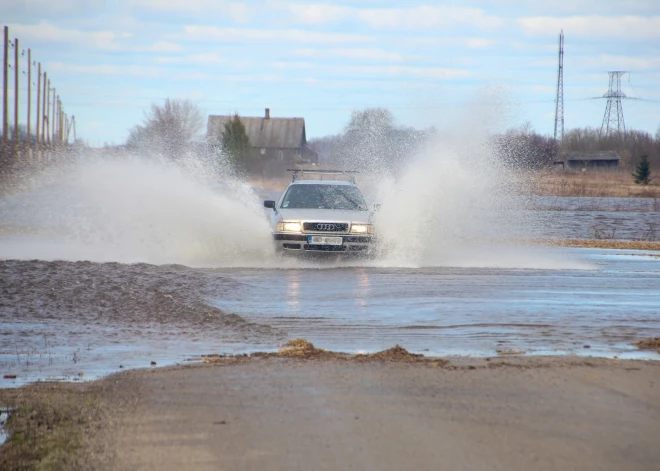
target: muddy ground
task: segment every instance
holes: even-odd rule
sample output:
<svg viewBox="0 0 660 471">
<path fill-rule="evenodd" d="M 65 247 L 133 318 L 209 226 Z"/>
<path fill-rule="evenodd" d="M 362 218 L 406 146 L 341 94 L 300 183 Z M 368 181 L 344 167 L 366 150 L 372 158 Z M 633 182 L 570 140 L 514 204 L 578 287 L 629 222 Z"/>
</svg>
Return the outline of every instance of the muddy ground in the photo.
<svg viewBox="0 0 660 471">
<path fill-rule="evenodd" d="M 352 469 L 588 470 L 656 470 L 660 459 L 657 438 L 660 434 L 660 363 L 648 361 L 560 357 L 536 357 L 421 359 L 396 349 L 378 357 L 363 358 L 331 355 L 300 355 L 310 346 L 294 343 L 284 356 L 275 354 L 218 358 L 204 365 L 128 371 L 85 384 L 38 384 L 14 390 L 0 389 L 0 404 L 16 407 L 9 425 L 13 434 L 0 453 L 0 469 L 141 470 L 232 470 Z"/>
</svg>

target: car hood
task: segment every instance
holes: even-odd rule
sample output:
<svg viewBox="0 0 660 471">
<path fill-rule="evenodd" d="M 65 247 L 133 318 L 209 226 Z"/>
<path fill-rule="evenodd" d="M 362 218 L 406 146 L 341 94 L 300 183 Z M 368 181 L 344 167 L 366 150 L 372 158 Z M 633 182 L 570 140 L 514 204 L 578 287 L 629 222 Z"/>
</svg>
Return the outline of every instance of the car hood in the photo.
<svg viewBox="0 0 660 471">
<path fill-rule="evenodd" d="M 326 210 L 322 209 L 290 209 L 282 208 L 278 210 L 281 216 L 281 220 L 285 220 L 323 222 L 340 222 L 363 223 L 371 223 L 371 211 Z"/>
</svg>

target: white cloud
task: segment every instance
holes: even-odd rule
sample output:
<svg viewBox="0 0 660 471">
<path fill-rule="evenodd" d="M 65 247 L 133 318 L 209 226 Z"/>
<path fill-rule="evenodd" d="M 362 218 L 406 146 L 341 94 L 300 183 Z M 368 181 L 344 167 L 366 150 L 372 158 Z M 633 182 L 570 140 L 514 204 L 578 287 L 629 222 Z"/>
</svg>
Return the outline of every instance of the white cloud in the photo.
<svg viewBox="0 0 660 471">
<path fill-rule="evenodd" d="M 70 17 L 73 11 L 77 14 L 90 12 L 101 9 L 104 5 L 104 0 L 22 0 L 14 1 L 11 0 L 3 2 L 2 6 L 3 14 L 24 16 L 34 19 L 36 15 L 42 18 L 46 17 L 66 15 Z"/>
<path fill-rule="evenodd" d="M 361 76 L 372 78 L 376 77 L 381 78 L 387 77 L 391 78 L 450 79 L 471 77 L 471 73 L 462 69 L 397 65 L 326 65 L 322 64 L 305 62 L 273 62 L 267 66 L 272 67 L 280 70 L 291 71 L 295 69 L 310 70 L 320 73 L 328 74 L 329 76 L 344 75 L 348 75 L 357 78 Z"/>
<path fill-rule="evenodd" d="M 410 8 L 390 9 L 375 9 L 357 10 L 358 17 L 371 26 L 377 28 L 398 28 L 413 29 L 439 27 L 451 27 L 459 25 L 470 25 L 482 29 L 490 29 L 498 27 L 504 23 L 503 19 L 487 14 L 482 9 L 458 7 L 447 5 L 439 5 L 433 6 L 422 5 Z"/>
<path fill-rule="evenodd" d="M 321 4 L 277 3 L 275 5 L 287 11 L 294 20 L 301 23 L 315 25 L 354 20 L 364 23 L 373 28 L 382 29 L 403 29 L 414 30 L 422 28 L 465 26 L 473 26 L 480 29 L 492 29 L 504 25 L 504 19 L 488 14 L 483 9 L 461 7 L 450 5 L 420 5 L 397 8 L 362 8 Z"/>
<path fill-rule="evenodd" d="M 211 41 L 244 42 L 244 43 L 257 42 L 269 42 L 279 41 L 301 43 L 319 43 L 330 44 L 364 42 L 372 41 L 374 39 L 367 36 L 355 34 L 329 33 L 293 29 L 271 30 L 267 29 L 225 28 L 211 26 L 187 25 L 184 28 L 184 37 L 190 40 L 210 42 Z"/>
<path fill-rule="evenodd" d="M 550 85 L 534 85 L 530 87 L 524 87 L 529 89 L 534 92 L 539 93 L 544 95 L 553 96 L 556 94 L 556 86 Z"/>
<path fill-rule="evenodd" d="M 139 78 L 161 78 L 163 74 L 163 70 L 155 67 L 116 65 L 105 64 L 89 65 L 71 64 L 60 62 L 51 62 L 46 64 L 47 68 L 50 73 L 65 73 L 70 76 L 74 74 L 102 75 L 107 76 L 115 76 L 119 75 L 128 77 Z"/>
<path fill-rule="evenodd" d="M 613 55 L 602 54 L 600 55 L 582 56 L 577 60 L 581 69 L 590 68 L 599 68 L 603 70 L 660 70 L 660 57 L 637 57 Z"/>
<path fill-rule="evenodd" d="M 450 48 L 454 52 L 457 48 L 478 49 L 487 49 L 498 43 L 496 39 L 481 37 L 462 37 L 450 36 L 434 37 L 428 36 L 426 37 L 413 37 L 403 38 L 397 43 L 404 46 L 413 48 L 426 47 L 441 47 Z"/>
<path fill-rule="evenodd" d="M 396 62 L 404 60 L 404 55 L 399 53 L 376 48 L 344 48 L 340 49 L 298 49 L 292 52 L 297 56 L 321 59 L 331 57 L 365 61 L 385 61 Z"/>
<path fill-rule="evenodd" d="M 433 67 L 399 66 L 360 66 L 350 67 L 343 67 L 347 72 L 382 76 L 423 78 L 446 79 L 466 78 L 471 75 L 468 71 L 457 69 Z"/>
<path fill-rule="evenodd" d="M 492 39 L 482 38 L 467 38 L 465 41 L 467 47 L 471 49 L 485 49 L 490 47 L 494 45 L 496 41 Z"/>
<path fill-rule="evenodd" d="M 305 24 L 317 25 L 340 21 L 351 17 L 354 9 L 347 7 L 322 4 L 301 4 L 283 3 L 274 5 L 282 8 L 297 22 Z"/>
<path fill-rule="evenodd" d="M 226 67 L 225 70 L 243 70 L 256 65 L 253 60 L 247 59 L 224 58 L 219 54 L 215 52 L 206 52 L 187 55 L 169 56 L 161 56 L 153 58 L 153 62 L 160 64 L 171 64 L 190 65 L 208 67 L 222 65 Z"/>
<path fill-rule="evenodd" d="M 517 19 L 518 23 L 526 34 L 540 36 L 556 36 L 562 28 L 567 37 L 585 39 L 605 38 L 634 39 L 660 39 L 660 16 L 645 17 L 633 16 L 606 17 L 594 15 L 592 16 L 576 16 L 563 18 L 553 17 L 530 17 Z"/>
<path fill-rule="evenodd" d="M 188 15 L 205 15 L 206 18 L 210 13 L 219 18 L 228 18 L 238 23 L 244 23 L 250 20 L 251 14 L 251 8 L 243 2 L 236 2 L 217 0 L 125 0 L 125 4 L 129 7 L 145 10 L 154 13 L 176 13 Z"/>
<path fill-rule="evenodd" d="M 160 41 L 146 47 L 142 49 L 147 52 L 164 53 L 176 53 L 184 51 L 184 47 L 178 44 L 165 41 Z"/>
<path fill-rule="evenodd" d="M 72 44 L 76 44 L 82 46 L 92 47 L 103 50 L 115 50 L 120 48 L 120 42 L 128 40 L 132 36 L 131 33 L 125 32 L 118 33 L 111 31 L 86 31 L 61 28 L 46 21 L 42 21 L 38 24 L 13 24 L 9 26 L 13 34 L 29 43 L 30 41 L 50 43 L 57 42 Z"/>
<path fill-rule="evenodd" d="M 480 8 L 496 8 L 500 10 L 509 9 L 519 12 L 519 16 L 526 16 L 530 14 L 536 16 L 560 16 L 580 14 L 580 13 L 597 11 L 601 14 L 608 15 L 620 15 L 646 13 L 654 14 L 658 11 L 657 3 L 652 0 L 579 0 L 546 2 L 535 0 L 463 0 L 464 5 L 474 5 Z"/>
<path fill-rule="evenodd" d="M 180 80 L 191 80 L 195 81 L 202 80 L 208 80 L 217 79 L 217 75 L 200 72 L 183 72 L 176 75 L 176 78 Z"/>
</svg>

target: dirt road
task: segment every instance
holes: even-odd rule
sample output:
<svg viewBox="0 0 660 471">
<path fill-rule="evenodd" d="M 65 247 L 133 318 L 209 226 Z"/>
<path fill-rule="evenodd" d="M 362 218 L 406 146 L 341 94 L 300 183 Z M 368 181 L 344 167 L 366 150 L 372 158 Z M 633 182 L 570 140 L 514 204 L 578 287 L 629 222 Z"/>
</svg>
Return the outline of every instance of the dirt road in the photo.
<svg viewBox="0 0 660 471">
<path fill-rule="evenodd" d="M 495 359 L 491 360 L 452 360 L 449 367 L 431 364 L 406 364 L 260 359 L 229 365 L 133 373 L 127 386 L 138 392 L 135 408 L 117 418 L 113 443 L 105 444 L 116 450 L 114 469 L 149 470 L 246 470 L 349 469 L 398 470 L 402 469 L 465 470 L 645 470 L 658 469 L 660 461 L 660 363 L 651 362 L 558 358 Z"/>
</svg>

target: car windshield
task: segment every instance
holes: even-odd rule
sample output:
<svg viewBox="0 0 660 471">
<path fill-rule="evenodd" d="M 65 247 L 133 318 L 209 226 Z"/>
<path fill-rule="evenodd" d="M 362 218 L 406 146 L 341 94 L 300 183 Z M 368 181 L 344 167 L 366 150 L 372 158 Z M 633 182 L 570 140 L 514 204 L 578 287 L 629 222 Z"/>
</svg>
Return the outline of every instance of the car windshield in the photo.
<svg viewBox="0 0 660 471">
<path fill-rule="evenodd" d="M 294 209 L 319 209 L 365 211 L 367 210 L 367 206 L 362 195 L 357 187 L 346 185 L 310 184 L 298 184 L 290 186 L 282 201 L 281 208 Z"/>
</svg>

